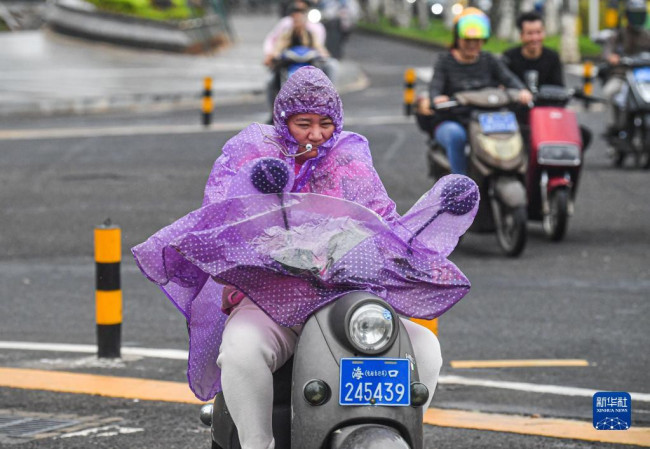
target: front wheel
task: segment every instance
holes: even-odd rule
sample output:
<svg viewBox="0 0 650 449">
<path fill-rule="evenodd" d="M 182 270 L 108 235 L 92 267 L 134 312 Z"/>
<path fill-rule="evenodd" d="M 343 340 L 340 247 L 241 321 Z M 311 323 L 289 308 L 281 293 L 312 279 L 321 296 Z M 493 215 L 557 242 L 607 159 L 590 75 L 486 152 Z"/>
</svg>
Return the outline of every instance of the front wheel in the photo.
<svg viewBox="0 0 650 449">
<path fill-rule="evenodd" d="M 549 201 L 549 213 L 544 215 L 543 220 L 543 227 L 546 234 L 552 241 L 559 241 L 563 239 L 566 233 L 568 224 L 569 210 L 569 191 L 565 188 L 560 188 L 551 193 Z"/>
<path fill-rule="evenodd" d="M 641 143 L 641 153 L 639 157 L 640 158 L 639 162 L 639 166 L 644 169 L 650 169 L 650 125 L 646 125 L 647 129 L 644 129 L 643 135 L 643 139 Z M 650 117 L 646 117 L 645 120 L 650 121 Z"/>
<path fill-rule="evenodd" d="M 527 215 L 525 206 L 521 206 L 513 208 L 509 208 L 492 198 L 494 216 L 496 227 L 496 234 L 498 243 L 505 254 L 510 257 L 516 257 L 521 254 L 525 246 L 527 238 Z"/>
<path fill-rule="evenodd" d="M 409 445 L 397 431 L 391 428 L 381 425 L 369 424 L 365 424 L 342 429 L 334 434 L 330 445 L 330 449 L 411 449 Z"/>
</svg>

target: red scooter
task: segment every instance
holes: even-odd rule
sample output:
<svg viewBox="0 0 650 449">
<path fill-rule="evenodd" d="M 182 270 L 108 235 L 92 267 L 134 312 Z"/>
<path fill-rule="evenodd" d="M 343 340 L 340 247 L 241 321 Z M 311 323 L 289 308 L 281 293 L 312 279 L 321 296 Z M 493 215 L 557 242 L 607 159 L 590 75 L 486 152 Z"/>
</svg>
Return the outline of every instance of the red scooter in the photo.
<svg viewBox="0 0 650 449">
<path fill-rule="evenodd" d="M 554 241 L 559 241 L 564 238 L 568 224 L 569 217 L 573 214 L 575 198 L 583 160 L 583 140 L 575 112 L 566 108 L 566 104 L 574 97 L 586 98 L 579 92 L 573 91 L 560 86 L 541 86 L 535 97 L 535 105 L 529 112 L 529 127 L 530 131 L 529 144 L 529 164 L 527 174 L 528 208 L 528 217 L 532 220 L 542 221 L 545 233 Z"/>
</svg>

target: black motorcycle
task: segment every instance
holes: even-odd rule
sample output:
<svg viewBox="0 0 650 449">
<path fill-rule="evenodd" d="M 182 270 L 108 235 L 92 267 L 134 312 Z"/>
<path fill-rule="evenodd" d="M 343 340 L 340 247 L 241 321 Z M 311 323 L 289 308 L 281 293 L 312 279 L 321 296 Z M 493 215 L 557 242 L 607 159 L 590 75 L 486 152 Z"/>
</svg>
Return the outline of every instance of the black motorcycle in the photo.
<svg viewBox="0 0 650 449">
<path fill-rule="evenodd" d="M 608 133 L 606 137 L 612 149 L 613 164 L 617 167 L 621 167 L 628 156 L 633 156 L 637 167 L 650 170 L 650 53 L 645 52 L 632 56 L 626 56 L 621 58 L 619 66 L 625 68 L 625 75 L 623 88 L 614 100 L 619 113 L 624 115 L 625 120 L 622 128 L 616 134 Z"/>
</svg>

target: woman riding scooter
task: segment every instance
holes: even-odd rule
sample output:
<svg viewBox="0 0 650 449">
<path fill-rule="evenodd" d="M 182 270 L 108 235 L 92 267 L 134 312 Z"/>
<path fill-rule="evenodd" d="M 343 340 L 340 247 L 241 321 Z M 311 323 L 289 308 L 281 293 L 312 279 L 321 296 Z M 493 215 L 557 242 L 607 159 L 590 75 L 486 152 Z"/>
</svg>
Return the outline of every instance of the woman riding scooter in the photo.
<svg viewBox="0 0 650 449">
<path fill-rule="evenodd" d="M 454 27 L 454 41 L 449 52 L 441 54 L 434 67 L 434 72 L 429 88 L 430 102 L 431 106 L 447 102 L 456 92 L 503 86 L 520 90 L 518 98 L 521 103 L 527 104 L 533 99 L 532 95 L 516 77 L 496 58 L 489 53 L 480 50 L 490 34 L 490 25 L 489 18 L 477 8 L 467 8 L 456 20 Z M 432 123 L 434 138 L 445 148 L 451 167 L 452 173 L 467 174 L 467 166 L 464 152 L 467 139 L 465 118 L 460 116 L 445 117 L 440 114 L 434 114 Z"/>
<path fill-rule="evenodd" d="M 231 287 L 218 284 L 207 273 L 190 269 L 178 273 L 176 278 L 158 281 L 174 261 L 166 258 L 163 252 L 173 237 L 199 230 L 190 213 L 189 219 L 172 224 L 133 249 L 137 262 L 145 274 L 162 288 L 187 318 L 190 332 L 190 357 L 188 363 L 188 378 L 192 389 L 199 399 L 208 400 L 222 389 L 229 411 L 237 427 L 241 447 L 247 449 L 275 448 L 271 422 L 273 393 L 272 373 L 290 359 L 302 326 L 285 327 L 277 323 L 283 317 L 265 313 L 251 298 Z M 298 70 L 281 89 L 274 104 L 274 126 L 252 124 L 227 142 L 210 175 L 205 190 L 203 206 L 196 214 L 233 194 L 234 181 L 241 168 L 255 159 L 270 157 L 281 159 L 296 173 L 291 192 L 314 193 L 341 198 L 364 206 L 382 217 L 387 226 L 396 226 L 399 217 L 373 166 L 367 140 L 358 134 L 343 131 L 343 113 L 341 101 L 333 85 L 321 70 L 311 67 L 305 67 Z M 435 336 L 425 328 L 407 320 L 402 320 L 412 343 L 421 374 L 420 379 L 430 391 L 434 392 L 442 361 L 438 342 Z M 285 296 L 282 303 L 286 314 L 305 307 L 305 303 L 289 301 Z M 218 227 L 227 217 L 209 216 L 210 226 Z M 449 226 L 456 230 L 455 217 L 449 217 Z M 432 398 L 432 393 L 423 406 L 427 407 Z"/>
</svg>

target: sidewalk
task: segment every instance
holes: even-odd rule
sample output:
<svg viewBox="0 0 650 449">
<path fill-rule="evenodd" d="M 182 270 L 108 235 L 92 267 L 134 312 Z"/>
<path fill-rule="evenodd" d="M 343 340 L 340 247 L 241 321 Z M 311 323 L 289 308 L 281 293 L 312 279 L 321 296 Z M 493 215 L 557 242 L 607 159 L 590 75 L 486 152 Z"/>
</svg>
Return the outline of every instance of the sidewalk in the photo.
<svg viewBox="0 0 650 449">
<path fill-rule="evenodd" d="M 268 71 L 262 64 L 262 41 L 278 19 L 274 16 L 246 16 L 232 16 L 232 26 L 236 35 L 234 44 L 214 55 L 196 56 L 127 48 L 69 37 L 46 30 L 5 33 L 0 33 L 0 116 L 59 114 L 79 114 L 129 110 L 151 110 L 165 108 L 199 108 L 203 87 L 203 79 L 208 76 L 213 78 L 213 96 L 215 104 L 242 102 L 256 97 L 263 98 Z M 358 89 L 365 85 L 366 79 L 358 64 L 345 60 L 341 62 L 338 87 L 342 91 Z"/>
</svg>

